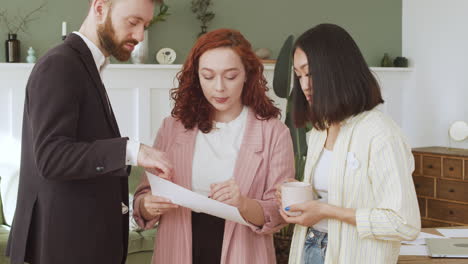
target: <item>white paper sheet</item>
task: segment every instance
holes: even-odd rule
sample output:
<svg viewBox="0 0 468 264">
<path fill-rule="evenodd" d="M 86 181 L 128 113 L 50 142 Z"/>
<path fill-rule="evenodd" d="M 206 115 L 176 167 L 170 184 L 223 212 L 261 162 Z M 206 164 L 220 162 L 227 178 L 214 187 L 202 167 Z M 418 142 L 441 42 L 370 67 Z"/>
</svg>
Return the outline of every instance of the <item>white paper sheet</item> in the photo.
<svg viewBox="0 0 468 264">
<path fill-rule="evenodd" d="M 402 245 L 400 249 L 400 255 L 405 256 L 403 255 L 416 256 L 428 256 L 429 254 L 426 246 L 424 245 Z"/>
<path fill-rule="evenodd" d="M 435 235 L 423 232 L 420 232 L 419 236 L 415 240 L 411 241 L 402 241 L 402 244 L 419 245 L 425 245 L 426 243 L 425 238 L 442 238 L 440 239 L 447 238 L 442 236 L 436 235 Z"/>
<path fill-rule="evenodd" d="M 172 201 L 172 203 L 188 208 L 196 212 L 200 213 L 200 212 L 208 214 L 245 225 L 252 226 L 252 225 L 245 221 L 239 212 L 237 208 L 217 201 L 191 191 L 171 182 L 149 173 L 147 173 L 153 196 L 154 195 L 164 197 Z"/>
<path fill-rule="evenodd" d="M 453 238 L 468 238 L 468 229 L 437 229 L 438 233 L 439 232 L 446 237 Z"/>
</svg>

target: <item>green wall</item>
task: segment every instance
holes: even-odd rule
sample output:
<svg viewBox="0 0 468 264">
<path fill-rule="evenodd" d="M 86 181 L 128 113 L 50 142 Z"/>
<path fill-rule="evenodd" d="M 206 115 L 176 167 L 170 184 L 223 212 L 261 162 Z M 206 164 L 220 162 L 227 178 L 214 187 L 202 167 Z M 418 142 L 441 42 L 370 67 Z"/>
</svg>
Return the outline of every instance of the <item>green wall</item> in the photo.
<svg viewBox="0 0 468 264">
<path fill-rule="evenodd" d="M 252 44 L 254 48 L 265 47 L 271 49 L 275 59 L 283 42 L 289 34 L 298 35 L 307 29 L 323 22 L 339 24 L 349 31 L 360 47 L 369 65 L 377 67 L 384 52 L 388 52 L 392 58 L 401 55 L 402 35 L 401 29 L 402 9 L 402 0 L 246 0 L 214 0 L 213 10 L 217 15 L 209 26 L 209 30 L 223 27 L 239 29 Z M 68 31 L 78 30 L 87 12 L 89 0 L 0 0 L 0 9 L 6 9 L 11 15 L 20 11 L 29 11 L 36 7 L 43 1 L 47 2 L 46 8 L 40 15 L 39 19 L 30 24 L 28 34 L 20 33 L 19 38 L 22 43 L 22 61 L 25 61 L 26 51 L 29 46 L 34 46 L 38 56 L 43 55 L 48 49 L 61 42 L 61 21 L 68 21 Z M 150 30 L 149 42 L 150 50 L 150 63 L 155 63 L 154 55 L 161 47 L 170 47 L 176 50 L 178 57 L 175 63 L 182 63 L 194 42 L 199 31 L 199 24 L 191 10 L 189 0 L 167 0 L 172 14 L 167 21 L 154 25 Z M 4 24 L 0 24 L 0 41 L 4 42 L 7 38 L 7 31 Z M 0 62 L 5 62 L 5 50 L 3 42 L 0 54 Z"/>
</svg>

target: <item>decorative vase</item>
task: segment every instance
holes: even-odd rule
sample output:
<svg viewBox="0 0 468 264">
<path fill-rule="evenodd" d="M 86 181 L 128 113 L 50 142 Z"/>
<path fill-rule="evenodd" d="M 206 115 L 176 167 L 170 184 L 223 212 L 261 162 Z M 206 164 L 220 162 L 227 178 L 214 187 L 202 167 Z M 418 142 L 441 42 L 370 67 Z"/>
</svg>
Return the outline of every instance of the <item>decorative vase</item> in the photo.
<svg viewBox="0 0 468 264">
<path fill-rule="evenodd" d="M 30 63 L 35 63 L 36 61 L 35 50 L 31 47 L 29 47 L 28 51 L 28 55 L 26 59 L 27 62 Z"/>
<path fill-rule="evenodd" d="M 267 48 L 260 48 L 256 50 L 255 53 L 256 54 L 258 58 L 263 59 L 269 59 L 269 58 L 271 55 L 271 50 L 270 50 Z"/>
<path fill-rule="evenodd" d="M 391 67 L 393 66 L 389 56 L 388 53 L 384 53 L 384 56 L 381 61 L 381 67 Z"/>
<path fill-rule="evenodd" d="M 201 26 L 201 31 L 198 35 L 198 37 L 200 37 L 206 33 L 207 33 L 207 26 Z"/>
<path fill-rule="evenodd" d="M 131 54 L 131 60 L 133 64 L 143 64 L 147 61 L 148 57 L 148 30 L 144 30 L 144 40 L 135 46 L 135 47 Z"/>
<path fill-rule="evenodd" d="M 20 42 L 17 38 L 17 34 L 8 34 L 8 40 L 5 41 L 6 61 L 8 63 L 16 63 L 20 62 Z"/>
</svg>

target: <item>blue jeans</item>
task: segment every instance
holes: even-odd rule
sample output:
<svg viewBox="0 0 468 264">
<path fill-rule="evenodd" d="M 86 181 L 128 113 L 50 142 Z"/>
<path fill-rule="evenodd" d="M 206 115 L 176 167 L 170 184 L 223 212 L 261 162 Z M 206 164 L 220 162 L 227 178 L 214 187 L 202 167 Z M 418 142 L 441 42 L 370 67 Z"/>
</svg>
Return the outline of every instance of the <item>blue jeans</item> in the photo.
<svg viewBox="0 0 468 264">
<path fill-rule="evenodd" d="M 328 234 L 316 230 L 310 227 L 309 229 L 304 246 L 303 253 L 303 264 L 323 264 L 325 257 L 327 248 L 328 240 Z"/>
</svg>

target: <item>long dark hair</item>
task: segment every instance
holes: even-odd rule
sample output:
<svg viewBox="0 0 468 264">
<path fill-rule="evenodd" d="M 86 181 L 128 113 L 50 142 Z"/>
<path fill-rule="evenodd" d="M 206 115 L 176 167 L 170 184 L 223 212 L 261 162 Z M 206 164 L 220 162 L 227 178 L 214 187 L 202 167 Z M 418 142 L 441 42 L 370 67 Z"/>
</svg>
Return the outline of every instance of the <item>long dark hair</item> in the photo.
<svg viewBox="0 0 468 264">
<path fill-rule="evenodd" d="M 324 130 L 331 124 L 340 122 L 350 117 L 371 109 L 384 102 L 382 98 L 379 85 L 364 59 L 357 45 L 348 32 L 339 26 L 331 24 L 321 24 L 303 33 L 297 40 L 294 47 L 303 50 L 307 56 L 312 92 L 312 104 L 308 103 L 301 88 L 298 77 L 294 76 L 293 101 L 293 115 L 296 126 L 301 127 L 310 122 L 317 130 Z"/>
</svg>

